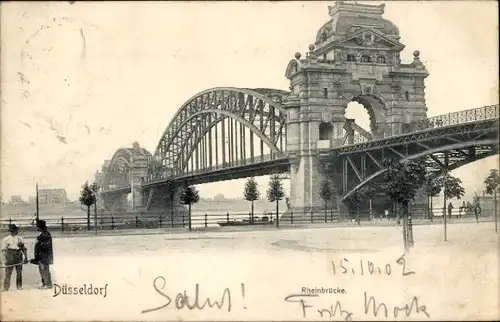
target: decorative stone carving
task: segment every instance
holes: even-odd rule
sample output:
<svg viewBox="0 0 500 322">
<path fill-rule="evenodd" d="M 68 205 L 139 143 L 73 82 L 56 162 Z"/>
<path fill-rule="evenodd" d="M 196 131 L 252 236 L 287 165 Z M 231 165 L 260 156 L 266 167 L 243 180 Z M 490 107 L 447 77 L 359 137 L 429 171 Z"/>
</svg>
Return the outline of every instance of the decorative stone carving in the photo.
<svg viewBox="0 0 500 322">
<path fill-rule="evenodd" d="M 323 30 L 321 34 L 321 39 L 319 39 L 323 42 L 325 42 L 327 39 L 328 35 L 326 31 L 327 30 Z"/>
<path fill-rule="evenodd" d="M 417 50 L 416 50 L 413 52 L 414 60 L 411 65 L 414 67 L 418 68 L 422 68 L 423 66 L 422 62 L 420 60 L 420 52 Z"/>
<path fill-rule="evenodd" d="M 338 60 L 341 61 L 346 61 L 347 59 L 347 55 L 344 51 L 340 50 L 336 51 L 335 52 L 335 57 L 338 57 Z"/>
<path fill-rule="evenodd" d="M 322 122 L 328 123 L 333 122 L 333 113 L 329 111 L 325 111 L 323 112 L 322 113 Z"/>
<path fill-rule="evenodd" d="M 348 32 L 350 33 L 354 33 L 358 31 L 363 27 L 360 26 L 351 26 Z"/>
<path fill-rule="evenodd" d="M 356 37 L 356 42 L 360 45 L 367 47 L 372 47 L 375 41 L 375 37 L 373 33 L 365 32 Z"/>
<path fill-rule="evenodd" d="M 393 82 L 391 85 L 391 89 L 393 93 L 401 92 L 402 88 L 400 83 L 398 82 Z"/>
</svg>

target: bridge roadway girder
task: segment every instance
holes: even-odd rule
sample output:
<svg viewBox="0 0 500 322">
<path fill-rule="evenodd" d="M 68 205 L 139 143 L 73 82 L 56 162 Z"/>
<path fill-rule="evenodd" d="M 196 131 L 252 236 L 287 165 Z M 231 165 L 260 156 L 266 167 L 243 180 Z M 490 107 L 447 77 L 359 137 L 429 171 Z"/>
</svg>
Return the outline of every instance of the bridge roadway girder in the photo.
<svg viewBox="0 0 500 322">
<path fill-rule="evenodd" d="M 343 201 L 356 191 L 366 190 L 367 186 L 371 186 L 376 190 L 383 189 L 382 175 L 385 171 L 383 164 L 384 158 L 391 157 L 401 160 L 413 160 L 425 158 L 428 167 L 435 177 L 447 169 L 453 170 L 472 162 L 497 154 L 499 150 L 498 127 L 498 120 L 491 120 L 431 130 L 423 133 L 409 134 L 401 137 L 376 140 L 378 142 L 369 142 L 336 149 L 328 156 L 323 154 L 323 158 L 335 160 L 335 170 L 342 175 Z"/>
<path fill-rule="evenodd" d="M 121 195 L 131 193 L 131 187 L 130 185 L 126 185 L 121 187 L 101 191 L 101 195 L 104 196 L 108 196 Z"/>
<path fill-rule="evenodd" d="M 256 163 L 236 166 L 230 166 L 210 171 L 202 171 L 198 173 L 187 173 L 183 175 L 177 175 L 167 179 L 161 179 L 143 184 L 142 188 L 147 189 L 159 185 L 163 185 L 170 181 L 178 184 L 182 184 L 186 183 L 192 185 L 239 179 L 255 176 L 269 175 L 275 173 L 285 173 L 290 171 L 290 165 L 288 157 L 280 157 L 276 159 L 262 162 L 258 162 L 259 157 L 256 157 Z"/>
<path fill-rule="evenodd" d="M 472 139 L 478 139 L 493 132 L 498 134 L 498 127 L 499 123 L 498 119 L 491 119 L 489 120 L 482 120 L 474 122 L 456 124 L 438 128 L 432 128 L 427 130 L 410 133 L 387 138 L 382 138 L 360 143 L 350 145 L 346 145 L 332 148 L 331 151 L 336 154 L 343 155 L 367 151 L 376 150 L 382 147 L 400 146 L 406 143 L 423 142 L 421 143 L 437 140 L 447 139 L 448 141 L 459 142 Z"/>
</svg>

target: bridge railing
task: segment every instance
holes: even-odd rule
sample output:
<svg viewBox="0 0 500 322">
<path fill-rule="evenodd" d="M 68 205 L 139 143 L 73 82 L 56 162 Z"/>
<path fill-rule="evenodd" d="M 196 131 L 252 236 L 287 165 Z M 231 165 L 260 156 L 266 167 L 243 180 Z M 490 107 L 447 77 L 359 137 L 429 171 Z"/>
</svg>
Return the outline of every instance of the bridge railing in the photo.
<svg viewBox="0 0 500 322">
<path fill-rule="evenodd" d="M 391 128 L 389 132 L 385 132 L 382 138 L 388 138 L 405 134 L 418 132 L 442 127 L 479 121 L 484 120 L 498 119 L 500 114 L 499 111 L 499 104 L 495 105 L 491 105 L 478 108 L 458 111 L 431 117 L 424 120 L 407 123 L 404 123 L 401 128 Z M 369 141 L 366 137 L 359 134 L 355 134 L 352 139 L 352 143 L 350 143 L 348 138 L 344 137 L 333 140 L 333 146 L 339 146 L 351 144 L 365 143 Z M 370 132 L 373 137 L 376 138 L 374 134 Z"/>
</svg>

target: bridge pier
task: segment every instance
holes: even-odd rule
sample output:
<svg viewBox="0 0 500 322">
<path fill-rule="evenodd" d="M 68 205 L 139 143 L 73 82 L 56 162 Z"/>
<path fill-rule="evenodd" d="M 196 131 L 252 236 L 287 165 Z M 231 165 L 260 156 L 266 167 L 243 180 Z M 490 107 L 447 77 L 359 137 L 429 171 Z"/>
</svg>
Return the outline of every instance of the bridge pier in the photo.
<svg viewBox="0 0 500 322">
<path fill-rule="evenodd" d="M 101 199 L 102 199 L 104 203 L 104 207 L 108 212 L 115 213 L 122 213 L 127 211 L 128 207 L 127 198 L 127 194 L 107 194 L 105 195 L 101 194 Z"/>
<path fill-rule="evenodd" d="M 149 212 L 157 214 L 161 214 L 165 222 L 165 226 L 172 225 L 173 222 L 174 227 L 188 226 L 188 208 L 180 203 L 180 193 L 181 189 L 180 186 L 169 183 L 164 185 L 151 187 L 146 190 L 147 201 L 146 202 L 146 206 Z"/>
</svg>

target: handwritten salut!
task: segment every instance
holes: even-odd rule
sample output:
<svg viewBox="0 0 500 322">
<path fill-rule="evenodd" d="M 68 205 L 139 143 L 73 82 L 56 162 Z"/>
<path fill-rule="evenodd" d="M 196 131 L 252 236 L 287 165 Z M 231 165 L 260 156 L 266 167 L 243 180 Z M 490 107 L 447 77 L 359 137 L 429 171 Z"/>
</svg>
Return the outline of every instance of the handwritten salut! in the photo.
<svg viewBox="0 0 500 322">
<path fill-rule="evenodd" d="M 194 296 L 188 295 L 187 291 L 179 292 L 174 296 L 168 295 L 166 288 L 166 279 L 162 276 L 157 276 L 153 282 L 153 286 L 157 294 L 158 294 L 163 298 L 164 302 L 162 305 L 149 309 L 142 310 L 143 314 L 152 312 L 167 308 L 173 303 L 173 306 L 178 310 L 184 309 L 193 310 L 202 310 L 208 308 L 213 308 L 221 310 L 227 309 L 228 313 L 232 310 L 231 294 L 230 288 L 225 288 L 222 292 L 221 296 L 216 300 L 207 297 L 203 300 L 200 300 L 200 287 L 197 282 L 195 286 Z M 244 298 L 244 284 L 242 284 L 242 294 Z"/>
<path fill-rule="evenodd" d="M 314 299 L 320 295 L 314 294 L 296 294 L 288 295 L 284 300 L 288 303 L 294 303 L 298 304 L 302 317 L 305 318 L 312 314 L 312 318 L 320 318 L 327 319 L 340 318 L 346 321 L 352 321 L 355 315 L 362 315 L 361 319 L 378 318 L 390 319 L 416 317 L 430 319 L 430 315 L 427 311 L 426 305 L 421 305 L 417 296 L 415 296 L 407 303 L 403 305 L 392 305 L 378 300 L 373 296 L 368 294 L 368 292 L 364 292 L 363 297 L 363 307 L 357 307 L 353 310 L 349 308 L 339 300 L 327 307 L 314 305 Z"/>
<path fill-rule="evenodd" d="M 395 260 L 395 263 L 387 263 L 383 265 L 378 265 L 377 263 L 363 259 L 350 261 L 349 259 L 345 258 L 339 259 L 341 260 L 332 261 L 332 273 L 335 275 L 359 275 L 363 276 L 368 275 L 391 275 L 400 274 L 403 276 L 407 276 L 415 274 L 415 272 L 408 269 L 406 264 L 406 260 L 403 254 L 402 256 Z M 393 266 L 393 264 L 397 264 L 398 266 Z"/>
</svg>

